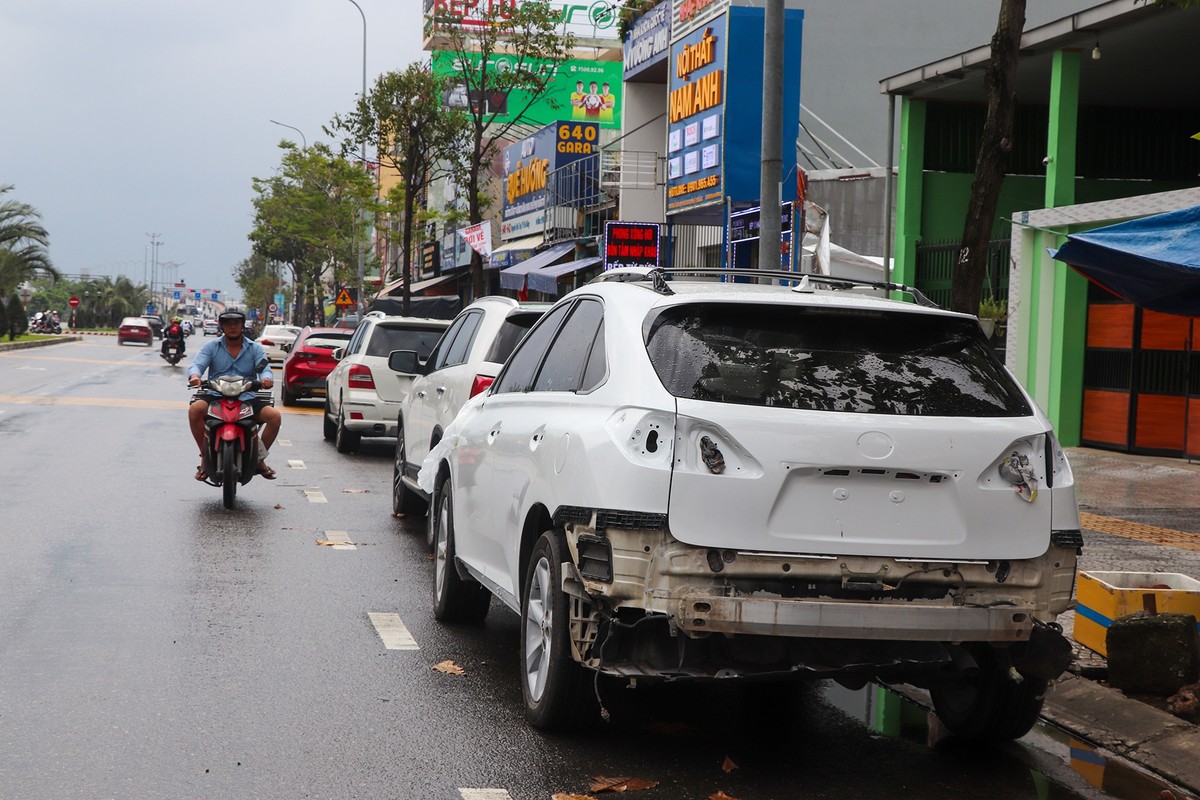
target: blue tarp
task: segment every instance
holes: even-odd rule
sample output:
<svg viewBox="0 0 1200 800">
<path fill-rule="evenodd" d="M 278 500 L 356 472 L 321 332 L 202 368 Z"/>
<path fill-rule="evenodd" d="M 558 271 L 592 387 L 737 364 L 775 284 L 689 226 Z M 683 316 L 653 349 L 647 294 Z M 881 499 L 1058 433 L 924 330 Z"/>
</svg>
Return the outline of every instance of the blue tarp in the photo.
<svg viewBox="0 0 1200 800">
<path fill-rule="evenodd" d="M 556 261 L 575 248 L 574 242 L 565 242 L 556 244 L 524 261 L 506 269 L 500 271 L 500 284 L 502 288 L 519 291 L 525 288 L 526 275 L 532 270 L 540 269 Z"/>
<path fill-rule="evenodd" d="M 1200 205 L 1188 208 L 1145 217 L 1068 236 L 1065 244 L 1056 251 L 1049 251 L 1052 257 L 1068 264 L 1086 277 L 1124 299 L 1150 310 L 1194 316 L 1200 315 Z"/>
</svg>

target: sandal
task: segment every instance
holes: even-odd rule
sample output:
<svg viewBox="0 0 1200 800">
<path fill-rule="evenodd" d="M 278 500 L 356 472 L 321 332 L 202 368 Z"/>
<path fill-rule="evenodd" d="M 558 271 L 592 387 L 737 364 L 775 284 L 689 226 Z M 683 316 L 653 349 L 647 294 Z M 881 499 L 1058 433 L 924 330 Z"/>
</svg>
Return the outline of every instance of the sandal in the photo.
<svg viewBox="0 0 1200 800">
<path fill-rule="evenodd" d="M 257 474 L 268 480 L 276 480 L 276 472 L 262 461 L 259 461 Z"/>
<path fill-rule="evenodd" d="M 197 468 L 194 478 L 198 481 L 204 482 L 207 481 L 207 475 L 204 469 L 203 462 Z"/>
</svg>

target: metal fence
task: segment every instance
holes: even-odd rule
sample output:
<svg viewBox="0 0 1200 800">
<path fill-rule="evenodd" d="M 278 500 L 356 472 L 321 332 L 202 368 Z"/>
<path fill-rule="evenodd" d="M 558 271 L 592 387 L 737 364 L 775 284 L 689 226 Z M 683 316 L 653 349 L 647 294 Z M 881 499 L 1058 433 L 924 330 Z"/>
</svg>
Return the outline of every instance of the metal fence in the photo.
<svg viewBox="0 0 1200 800">
<path fill-rule="evenodd" d="M 958 240 L 918 244 L 916 250 L 916 287 L 941 307 L 949 308 L 951 304 L 951 291 L 954 266 L 961 244 Z M 1007 302 L 1010 267 L 1010 239 L 989 241 L 985 277 L 981 298 L 989 297 Z"/>
</svg>

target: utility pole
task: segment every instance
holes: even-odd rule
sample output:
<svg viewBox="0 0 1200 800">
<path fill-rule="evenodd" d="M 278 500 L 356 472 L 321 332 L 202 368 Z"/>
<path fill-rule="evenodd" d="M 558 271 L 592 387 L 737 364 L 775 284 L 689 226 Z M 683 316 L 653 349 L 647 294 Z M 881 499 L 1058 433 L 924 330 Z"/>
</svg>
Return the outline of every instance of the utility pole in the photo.
<svg viewBox="0 0 1200 800">
<path fill-rule="evenodd" d="M 784 16 L 784 0 L 766 0 L 764 13 L 763 91 L 760 187 L 760 223 L 758 247 L 758 268 L 762 270 L 781 270 L 781 228 L 780 185 L 782 181 L 782 110 L 781 106 L 783 82 Z"/>
<path fill-rule="evenodd" d="M 151 254 L 150 303 L 156 303 L 157 267 L 157 256 L 158 248 L 161 242 L 158 238 L 160 234 L 156 233 L 146 233 L 146 236 L 150 238 Z"/>
</svg>

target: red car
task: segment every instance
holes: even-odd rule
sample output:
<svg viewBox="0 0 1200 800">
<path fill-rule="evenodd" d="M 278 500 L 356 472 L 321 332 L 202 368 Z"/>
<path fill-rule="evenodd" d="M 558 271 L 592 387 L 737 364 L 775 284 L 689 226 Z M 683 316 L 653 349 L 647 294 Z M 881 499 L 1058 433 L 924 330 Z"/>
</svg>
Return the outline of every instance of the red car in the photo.
<svg viewBox="0 0 1200 800">
<path fill-rule="evenodd" d="M 283 365 L 283 383 L 281 389 L 282 404 L 286 406 L 294 405 L 299 398 L 324 397 L 326 390 L 326 378 L 337 364 L 331 355 L 335 349 L 344 348 L 354 334 L 354 330 L 306 326 L 289 349 Z"/>
<path fill-rule="evenodd" d="M 149 346 L 153 344 L 154 333 L 150 324 L 146 319 L 138 317 L 127 317 L 122 320 L 117 333 L 117 341 L 120 346 L 128 342 L 139 342 Z"/>
</svg>

